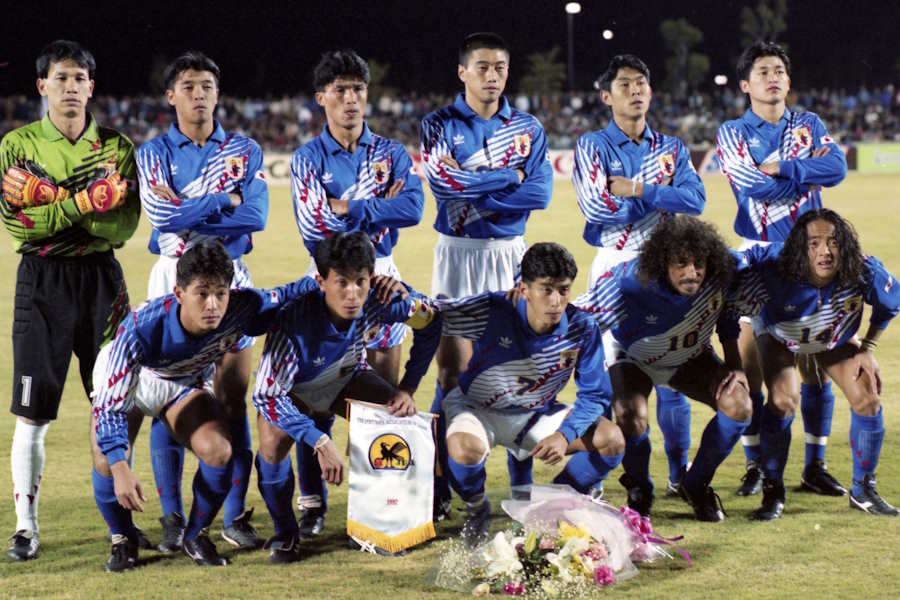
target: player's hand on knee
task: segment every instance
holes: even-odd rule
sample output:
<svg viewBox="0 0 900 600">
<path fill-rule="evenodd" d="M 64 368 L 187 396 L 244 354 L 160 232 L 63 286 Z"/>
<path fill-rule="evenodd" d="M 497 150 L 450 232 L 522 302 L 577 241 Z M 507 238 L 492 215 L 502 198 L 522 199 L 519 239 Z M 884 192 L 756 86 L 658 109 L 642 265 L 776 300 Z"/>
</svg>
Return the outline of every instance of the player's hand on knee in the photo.
<svg viewBox="0 0 900 600">
<path fill-rule="evenodd" d="M 411 394 L 405 390 L 398 390 L 395 395 L 388 403 L 386 407 L 389 413 L 397 417 L 416 415 L 416 406 Z"/>
<path fill-rule="evenodd" d="M 461 170 L 461 168 L 457 161 L 451 156 L 447 155 L 439 156 L 439 161 L 453 169 Z"/>
<path fill-rule="evenodd" d="M 409 292 L 401 281 L 387 275 L 372 275 L 370 282 L 371 287 L 380 303 L 387 305 L 398 292 L 403 300 L 409 296 Z"/>
<path fill-rule="evenodd" d="M 143 512 L 143 506 L 146 500 L 142 487 L 136 476 L 125 461 L 121 461 L 110 466 L 114 480 L 114 491 L 119 504 L 124 508 L 135 511 Z"/>
<path fill-rule="evenodd" d="M 730 395 L 734 393 L 738 386 L 742 386 L 745 390 L 749 391 L 749 384 L 746 375 L 743 371 L 735 370 L 731 370 L 728 374 L 719 384 L 716 389 L 715 400 L 719 401 L 723 395 Z"/>
<path fill-rule="evenodd" d="M 101 172 L 101 176 L 94 179 L 82 190 L 76 193 L 74 197 L 78 210 L 83 214 L 94 212 L 102 213 L 118 208 L 124 204 L 127 193 L 127 183 L 117 172 L 105 173 Z"/>
<path fill-rule="evenodd" d="M 329 440 L 314 450 L 315 452 L 325 481 L 333 485 L 341 485 L 344 475 L 344 466 L 343 459 L 333 441 Z"/>
<path fill-rule="evenodd" d="M 868 376 L 866 384 L 870 393 L 876 396 L 880 396 L 882 388 L 882 381 L 880 375 L 880 368 L 871 350 L 859 349 L 855 357 L 857 364 L 854 375 L 854 380 L 858 380 L 864 375 Z"/>
<path fill-rule="evenodd" d="M 398 195 L 405 185 L 405 181 L 401 179 L 394 182 L 384 195 L 384 199 L 392 199 L 398 196 Z"/>
<path fill-rule="evenodd" d="M 555 465 L 564 459 L 568 447 L 568 443 L 564 435 L 559 432 L 556 432 L 546 437 L 539 442 L 530 453 L 531 456 L 548 464 Z"/>
</svg>

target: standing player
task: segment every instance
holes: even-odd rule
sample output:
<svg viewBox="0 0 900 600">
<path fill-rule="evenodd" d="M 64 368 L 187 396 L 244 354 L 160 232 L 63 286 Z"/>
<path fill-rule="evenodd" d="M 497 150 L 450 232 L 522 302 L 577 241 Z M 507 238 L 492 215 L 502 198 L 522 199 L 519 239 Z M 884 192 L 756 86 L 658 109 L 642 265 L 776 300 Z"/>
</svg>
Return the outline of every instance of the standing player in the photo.
<svg viewBox="0 0 900 600">
<path fill-rule="evenodd" d="M 749 95 L 750 107 L 741 118 L 723 123 L 717 135 L 717 150 L 720 167 L 729 180 L 738 208 L 734 229 L 743 239 L 742 250 L 758 244 L 784 241 L 800 214 L 822 207 L 820 187 L 837 185 L 846 175 L 846 160 L 840 148 L 831 138 L 818 116 L 810 112 L 794 112 L 786 109 L 786 98 L 790 89 L 791 62 L 781 46 L 769 42 L 756 42 L 744 51 L 738 61 L 737 70 L 741 91 Z M 806 435 L 806 459 L 801 481 L 804 488 L 825 495 L 845 495 L 847 490 L 828 473 L 825 462 L 825 445 L 830 434 L 834 397 L 828 377 L 800 363 L 804 382 L 801 387 L 801 407 Z M 740 349 L 749 380 L 754 409 L 754 418 L 743 439 L 748 471 L 737 493 L 742 496 L 758 493 L 761 486 L 759 425 L 764 401 L 761 370 L 749 320 L 743 319 L 741 328 Z"/>
<path fill-rule="evenodd" d="M 576 144 L 573 180 L 579 205 L 587 220 L 583 236 L 588 243 L 598 248 L 588 279 L 588 290 L 615 265 L 635 257 L 655 226 L 668 215 L 680 213 L 699 215 L 705 206 L 705 189 L 692 164 L 689 150 L 681 140 L 653 131 L 645 121 L 652 95 L 649 70 L 645 63 L 633 54 L 615 56 L 597 81 L 602 101 L 610 107 L 612 118 L 606 129 L 581 135 Z M 669 466 L 667 495 L 678 495 L 677 489 L 687 465 L 687 457 L 690 444 L 690 405 L 684 395 L 664 386 L 656 386 L 658 423 L 663 435 Z M 651 448 L 648 429 L 633 436 L 626 436 L 626 475 L 620 480 L 628 490 L 629 503 L 646 513 L 653 498 L 652 479 L 645 482 L 634 481 L 627 476 L 629 462 L 646 462 Z"/>
<path fill-rule="evenodd" d="M 206 531 L 232 487 L 233 453 L 223 407 L 214 397 L 213 376 L 217 363 L 241 336 L 263 334 L 283 304 L 315 284 L 308 279 L 271 290 L 241 289 L 229 291 L 234 273 L 233 261 L 220 242 L 214 241 L 191 246 L 177 262 L 174 293 L 148 301 L 124 320 L 112 343 L 100 351 L 93 376 L 95 385 L 93 446 L 94 466 L 92 477 L 96 503 L 110 528 L 112 547 L 106 569 L 115 573 L 135 566 L 137 549 L 131 511 L 142 511 L 145 500 L 142 488 L 125 459 L 132 443 L 125 428 L 125 414 L 134 407 L 149 415 L 159 418 L 179 442 L 196 454 L 200 464 L 193 483 L 193 505 L 183 538 L 183 552 L 201 566 L 225 565 L 225 559 L 218 554 Z"/>
<path fill-rule="evenodd" d="M 812 363 L 833 379 L 851 404 L 850 437 L 853 479 L 849 502 L 851 508 L 877 515 L 896 516 L 900 513 L 876 492 L 875 473 L 885 432 L 881 406 L 881 379 L 873 351 L 888 322 L 900 312 L 900 285 L 876 258 L 863 256 L 853 227 L 832 210 L 821 208 L 800 215 L 784 244 L 751 248 L 746 254 L 750 269 L 742 274 L 742 293 L 753 308 L 745 314 L 760 314 L 753 322 L 769 399 L 761 417 L 761 462 L 764 473 L 762 506 L 753 514 L 759 520 L 771 520 L 781 516 L 785 501 L 783 473 L 788 457 L 793 417 L 801 398 L 794 365 L 797 354 L 807 355 Z M 855 336 L 861 322 L 864 302 L 872 306 L 869 328 L 860 341 Z"/>
<path fill-rule="evenodd" d="M 543 126 L 532 116 L 512 108 L 503 93 L 507 79 L 510 57 L 505 40 L 493 33 L 475 33 L 466 37 L 459 50 L 458 78 L 464 83 L 464 93 L 457 96 L 455 103 L 427 115 L 422 122 L 420 132 L 421 154 L 429 185 L 438 207 L 434 228 L 439 232 L 433 266 L 432 295 L 455 298 L 512 288 L 519 262 L 526 248 L 523 236 L 530 211 L 547 208 L 552 194 L 552 173 Z M 441 408 L 443 396 L 457 385 L 460 372 L 465 368 L 471 354 L 471 344 L 458 337 L 444 337 L 437 352 L 438 377 L 432 412 L 439 414 L 438 439 L 442 439 L 446 423 Z M 531 463 L 519 464 L 509 455 L 512 492 L 529 493 L 531 482 Z M 445 477 L 437 479 L 436 499 L 449 505 L 449 487 Z M 438 449 L 442 470 L 446 473 L 446 451 L 440 443 Z"/>
<path fill-rule="evenodd" d="M 234 287 L 251 287 L 250 274 L 241 257 L 252 250 L 251 233 L 265 228 L 268 211 L 268 191 L 263 170 L 262 153 L 256 141 L 224 130 L 213 118 L 219 91 L 219 67 L 202 53 L 186 52 L 169 65 L 164 72 L 167 100 L 175 109 L 177 121 L 170 126 L 168 132 L 140 146 L 137 159 L 142 203 L 153 226 L 149 249 L 160 256 L 152 271 L 148 285 L 149 299 L 171 293 L 175 285 L 176 260 L 189 248 L 208 239 L 220 239 L 234 262 Z M 245 400 L 249 379 L 253 338 L 244 337 L 222 357 L 214 373 L 215 399 L 224 403 L 235 463 L 232 489 L 225 503 L 223 539 L 238 547 L 258 547 L 258 535 L 250 523 L 251 511 L 245 511 L 245 497 L 251 472 L 252 450 Z M 181 489 L 184 449 L 170 433 L 161 419 L 156 419 L 151 430 L 152 463 L 163 512 L 163 538 L 158 549 L 168 552 L 179 549 L 185 525 Z"/>
<path fill-rule="evenodd" d="M 17 274 L 13 329 L 13 389 L 11 411 L 17 417 L 11 452 L 11 463 L 17 523 L 7 554 L 17 560 L 35 559 L 38 549 L 38 502 L 45 455 L 44 440 L 50 421 L 55 420 L 72 352 L 78 357 L 81 379 L 86 395 L 92 391 L 91 372 L 100 346 L 110 338 L 130 307 L 122 271 L 112 252 L 130 238 L 137 226 L 141 207 L 134 187 L 135 169 L 133 144 L 118 132 L 99 126 L 85 108 L 94 88 L 95 61 L 91 53 L 75 42 L 58 40 L 45 47 L 36 61 L 38 94 L 47 99 L 48 111 L 43 119 L 7 133 L 0 144 L 0 171 L 3 177 L 3 197 L 0 208 L 4 224 L 14 239 L 14 249 L 22 255 Z"/>
<path fill-rule="evenodd" d="M 296 151 L 291 161 L 292 193 L 296 220 L 306 248 L 313 255 L 317 246 L 328 237 L 340 232 L 363 231 L 370 237 L 376 252 L 375 273 L 401 279 L 391 252 L 398 242 L 399 228 L 417 225 L 421 219 L 424 205 L 424 193 L 409 156 L 402 144 L 372 133 L 364 122 L 370 67 L 352 50 L 325 52 L 314 70 L 314 84 L 317 103 L 325 110 L 326 126 L 320 135 Z M 300 537 L 316 536 L 322 531 L 327 505 L 327 490 L 311 447 L 305 444 L 297 444 L 298 471 L 301 493 L 298 503 L 301 508 Z M 384 380 L 396 386 L 399 377 L 401 345 L 407 328 L 399 323 L 386 325 L 379 331 L 367 332 L 367 361 Z M 321 417 L 315 424 L 318 429 L 330 433 L 333 417 Z M 315 274 L 316 268 L 313 263 L 307 275 Z"/>
<path fill-rule="evenodd" d="M 647 430 L 647 398 L 653 385 L 666 384 L 717 411 L 704 430 L 693 464 L 683 477 L 678 493 L 692 506 L 698 520 L 716 522 L 725 519 L 720 500 L 710 485 L 717 467 L 727 457 L 751 419 L 751 405 L 737 347 L 738 325 L 733 312 L 724 308 L 737 261 L 712 226 L 690 216 L 674 216 L 661 221 L 643 245 L 637 260 L 620 264 L 601 277 L 589 293 L 575 301 L 585 310 L 594 314 L 603 329 L 609 329 L 604 338 L 604 349 L 613 389 L 613 406 L 618 424 L 627 439 Z M 643 460 L 624 463 L 627 475 L 642 486 L 649 483 L 649 454 Z M 724 349 L 724 364 L 711 347 L 711 335 L 716 327 Z M 650 502 L 634 507 L 649 514 Z"/>
<path fill-rule="evenodd" d="M 468 516 L 461 532 L 466 543 L 476 544 L 487 535 L 491 507 L 485 493 L 485 463 L 491 447 L 499 443 L 520 458 L 535 457 L 550 464 L 557 464 L 568 454 L 577 453 L 554 482 L 568 484 L 583 493 L 620 463 L 625 444 L 621 431 L 609 419 L 610 384 L 604 368 L 601 333 L 592 316 L 567 302 L 577 270 L 572 254 L 556 243 L 537 243 L 522 257 L 518 299 L 513 304 L 503 292 L 487 292 L 471 297 L 436 301 L 444 335 L 465 337 L 473 342 L 473 353 L 466 370 L 460 375 L 459 384 L 444 397 L 451 479 L 455 490 L 466 503 Z M 577 389 L 574 408 L 555 400 L 574 372 Z"/>
<path fill-rule="evenodd" d="M 268 333 L 257 375 L 253 401 L 258 412 L 259 446 L 257 461 L 259 488 L 274 521 L 275 534 L 265 545 L 271 550 L 270 563 L 284 563 L 298 561 L 299 525 L 294 519 L 291 503 L 294 485 L 289 449 L 294 442 L 312 447 L 321 472 L 328 483 L 339 485 L 343 478 L 343 459 L 329 435 L 317 426 L 317 417 L 346 415 L 345 399 L 350 398 L 385 404 L 393 414 L 404 416 L 416 413 L 412 394 L 427 369 L 438 342 L 438 335 L 431 335 L 425 339 L 431 348 L 423 350 L 417 333 L 403 380 L 396 387 L 368 367 L 365 350 L 367 333 L 389 323 L 407 323 L 415 329 L 426 327 L 434 315 L 418 294 L 403 298 L 398 295 L 385 307 L 368 285 L 375 268 L 375 251 L 368 234 L 358 231 L 351 233 L 335 233 L 319 244 L 314 252 L 319 287 L 288 304 Z"/>
</svg>

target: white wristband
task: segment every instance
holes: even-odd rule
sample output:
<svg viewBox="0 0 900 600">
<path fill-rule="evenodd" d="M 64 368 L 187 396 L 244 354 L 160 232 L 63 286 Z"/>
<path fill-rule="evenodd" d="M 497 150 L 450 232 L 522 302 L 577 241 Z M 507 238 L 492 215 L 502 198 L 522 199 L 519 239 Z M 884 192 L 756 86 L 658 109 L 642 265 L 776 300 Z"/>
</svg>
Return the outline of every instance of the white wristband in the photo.
<svg viewBox="0 0 900 600">
<path fill-rule="evenodd" d="M 635 197 L 636 195 L 636 185 L 637 181 L 636 180 L 632 180 L 632 188 L 631 197 Z"/>
<path fill-rule="evenodd" d="M 318 439 L 313 448 L 314 450 L 318 450 L 322 448 L 326 444 L 330 441 L 330 437 L 327 434 L 323 433 L 321 437 Z"/>
</svg>

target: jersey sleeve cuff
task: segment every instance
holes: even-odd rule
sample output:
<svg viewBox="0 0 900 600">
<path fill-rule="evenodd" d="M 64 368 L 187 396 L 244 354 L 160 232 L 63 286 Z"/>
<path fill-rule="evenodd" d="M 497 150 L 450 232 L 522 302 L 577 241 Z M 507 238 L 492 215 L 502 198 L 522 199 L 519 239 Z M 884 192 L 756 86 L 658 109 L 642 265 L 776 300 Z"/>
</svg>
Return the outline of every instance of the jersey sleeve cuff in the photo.
<svg viewBox="0 0 900 600">
<path fill-rule="evenodd" d="M 348 200 L 348 215 L 356 221 L 360 221 L 364 220 L 365 216 L 365 200 Z"/>
<path fill-rule="evenodd" d="M 645 183 L 644 182 L 642 195 L 636 199 L 642 200 L 646 204 L 651 207 L 655 207 L 657 199 L 659 186 L 655 184 Z"/>
<path fill-rule="evenodd" d="M 110 466 L 118 462 L 126 460 L 126 450 L 119 447 L 117 447 L 105 453 L 107 461 Z"/>
<path fill-rule="evenodd" d="M 304 433 L 302 435 L 298 441 L 301 441 L 307 445 L 311 448 L 314 448 L 316 444 L 323 435 L 328 435 L 314 427 L 312 427 Z"/>
<path fill-rule="evenodd" d="M 563 435 L 568 443 L 572 443 L 572 442 L 578 435 L 576 429 L 572 426 L 564 422 L 557 431 Z"/>
</svg>

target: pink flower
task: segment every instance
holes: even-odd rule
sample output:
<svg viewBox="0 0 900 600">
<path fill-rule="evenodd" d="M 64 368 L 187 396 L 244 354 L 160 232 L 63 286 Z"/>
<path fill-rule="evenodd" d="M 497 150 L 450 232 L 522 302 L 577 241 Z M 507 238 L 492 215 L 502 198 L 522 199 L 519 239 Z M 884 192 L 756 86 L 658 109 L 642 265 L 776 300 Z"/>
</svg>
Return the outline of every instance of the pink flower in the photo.
<svg viewBox="0 0 900 600">
<path fill-rule="evenodd" d="M 542 550 L 556 550 L 556 543 L 554 539 L 550 537 L 544 536 L 546 537 L 542 537 L 539 543 L 539 548 Z"/>
<path fill-rule="evenodd" d="M 524 583 L 510 582 L 506 582 L 503 587 L 503 591 L 504 595 L 513 596 L 521 596 L 525 594 L 526 588 Z"/>
<path fill-rule="evenodd" d="M 597 586 L 603 587 L 612 586 L 615 582 L 615 575 L 612 569 L 606 565 L 601 565 L 596 568 L 594 572 L 594 581 Z"/>
<path fill-rule="evenodd" d="M 642 517 L 638 512 L 624 505 L 620 510 L 629 529 L 639 538 L 641 542 L 647 542 L 648 537 L 654 534 L 649 517 Z"/>
<path fill-rule="evenodd" d="M 608 557 L 608 553 L 606 547 L 602 544 L 596 542 L 592 542 L 589 547 L 589 550 L 593 559 L 596 560 L 602 560 Z"/>
</svg>

